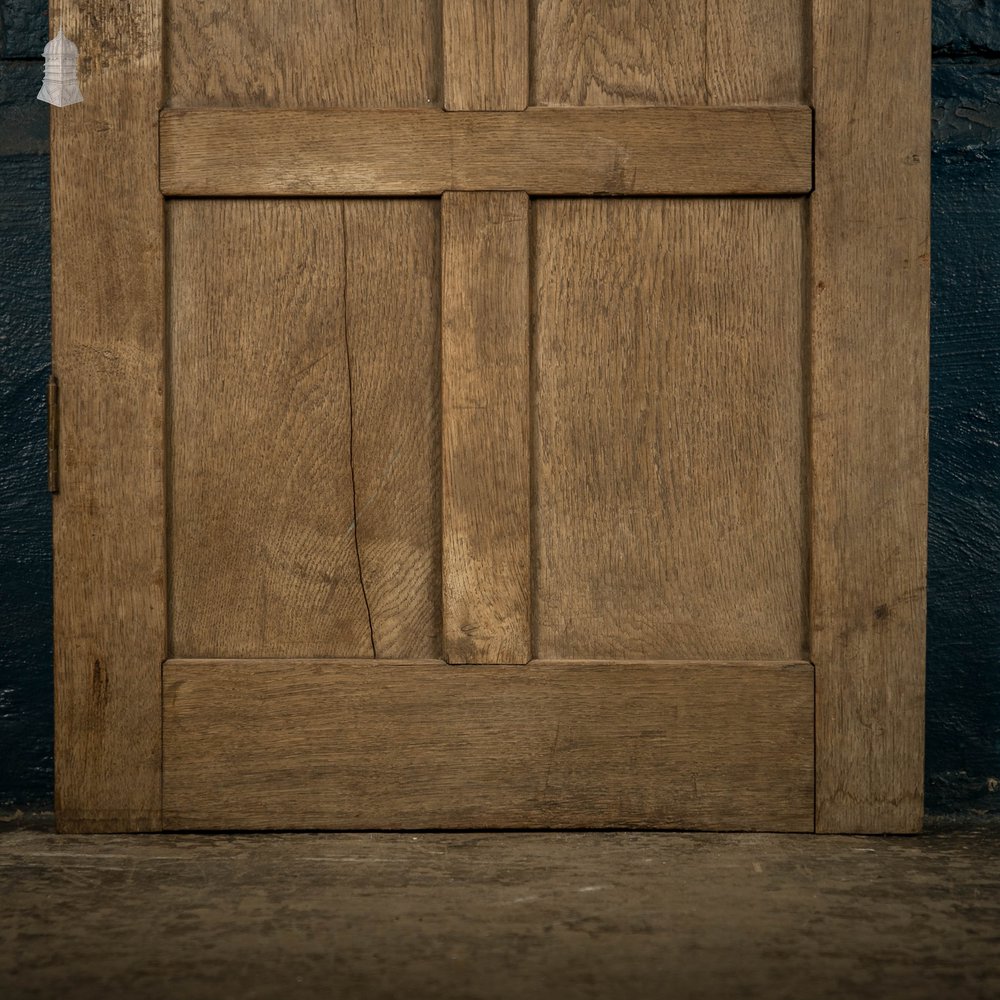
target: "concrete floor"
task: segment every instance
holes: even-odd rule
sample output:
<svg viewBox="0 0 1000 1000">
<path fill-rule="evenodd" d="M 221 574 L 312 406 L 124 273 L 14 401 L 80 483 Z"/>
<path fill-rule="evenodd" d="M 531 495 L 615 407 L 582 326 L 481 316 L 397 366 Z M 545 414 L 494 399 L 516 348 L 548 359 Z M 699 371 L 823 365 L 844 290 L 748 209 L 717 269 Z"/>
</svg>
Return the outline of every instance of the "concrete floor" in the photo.
<svg viewBox="0 0 1000 1000">
<path fill-rule="evenodd" d="M 918 838 L 859 838 L 795 836 L 589 833 L 60 837 L 34 823 L 0 822 L 0 993 L 2 998 L 242 998 L 647 998 L 978 998 L 1000 998 L 1000 827 L 938 829 Z"/>
</svg>

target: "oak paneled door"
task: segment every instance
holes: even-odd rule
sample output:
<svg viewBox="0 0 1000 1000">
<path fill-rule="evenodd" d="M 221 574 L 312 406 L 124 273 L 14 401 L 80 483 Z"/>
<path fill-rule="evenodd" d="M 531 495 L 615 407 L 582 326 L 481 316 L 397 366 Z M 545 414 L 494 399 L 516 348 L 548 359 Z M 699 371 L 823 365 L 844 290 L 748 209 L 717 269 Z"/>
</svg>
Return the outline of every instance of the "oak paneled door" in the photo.
<svg viewBox="0 0 1000 1000">
<path fill-rule="evenodd" d="M 921 825 L 927 380 L 929 3 L 923 0 L 328 0 L 322 4 L 250 0 L 64 0 L 51 15 L 80 46 L 83 105 L 53 110 L 54 446 L 57 813 L 61 829 L 616 827 L 912 832 Z"/>
</svg>

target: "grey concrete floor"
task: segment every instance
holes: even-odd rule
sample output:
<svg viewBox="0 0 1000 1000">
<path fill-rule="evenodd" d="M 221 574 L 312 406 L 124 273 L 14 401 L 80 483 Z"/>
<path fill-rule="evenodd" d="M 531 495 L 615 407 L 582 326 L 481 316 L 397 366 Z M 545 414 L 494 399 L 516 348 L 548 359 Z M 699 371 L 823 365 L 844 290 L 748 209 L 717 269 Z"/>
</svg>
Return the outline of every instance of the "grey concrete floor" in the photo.
<svg viewBox="0 0 1000 1000">
<path fill-rule="evenodd" d="M 917 838 L 887 838 L 629 833 L 366 834 L 59 836 L 35 824 L 0 823 L 0 998 L 303 998 L 647 998 L 1000 998 L 1000 827 L 937 829 Z"/>
</svg>

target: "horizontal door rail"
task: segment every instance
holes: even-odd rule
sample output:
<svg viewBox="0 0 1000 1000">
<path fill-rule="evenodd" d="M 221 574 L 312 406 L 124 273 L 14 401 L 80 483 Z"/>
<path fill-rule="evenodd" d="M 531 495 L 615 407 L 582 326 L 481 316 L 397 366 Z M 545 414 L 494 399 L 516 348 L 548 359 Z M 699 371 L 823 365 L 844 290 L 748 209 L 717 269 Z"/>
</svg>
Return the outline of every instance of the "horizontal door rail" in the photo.
<svg viewBox="0 0 1000 1000">
<path fill-rule="evenodd" d="M 653 108 L 629 109 L 533 108 L 519 112 L 446 112 L 438 110 L 379 110 L 170 109 L 160 114 L 160 177 L 162 193 L 171 196 L 434 196 L 449 190 L 518 190 L 538 195 L 750 195 L 808 193 L 812 187 L 813 111 L 805 106 L 733 108 Z"/>
<path fill-rule="evenodd" d="M 168 660 L 163 667 L 163 820 L 165 828 L 312 828 L 629 827 L 811 831 L 813 827 L 814 675 L 807 663 L 609 662 L 535 662 L 519 666 L 452 666 L 434 661 L 240 660 Z"/>
</svg>

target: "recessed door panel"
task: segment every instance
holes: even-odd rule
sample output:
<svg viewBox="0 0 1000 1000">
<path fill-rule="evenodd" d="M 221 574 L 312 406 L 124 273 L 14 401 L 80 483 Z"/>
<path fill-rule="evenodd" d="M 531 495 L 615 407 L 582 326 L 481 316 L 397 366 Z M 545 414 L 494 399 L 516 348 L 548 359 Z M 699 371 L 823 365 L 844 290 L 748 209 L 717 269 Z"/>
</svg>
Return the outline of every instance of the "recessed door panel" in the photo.
<svg viewBox="0 0 1000 1000">
<path fill-rule="evenodd" d="M 440 650 L 440 438 L 438 300 L 438 205 L 434 201 L 241 200 L 175 201 L 170 206 L 170 516 L 171 646 L 179 656 L 437 656 Z"/>
<path fill-rule="evenodd" d="M 801 103 L 806 93 L 808 2 L 801 0 L 617 0 L 534 0 L 531 70 L 531 102 L 539 105 L 620 106 L 786 103 Z"/>
<path fill-rule="evenodd" d="M 748 200 L 540 200 L 535 203 L 535 619 L 537 655 L 544 657 L 771 658 L 802 656 L 805 642 L 804 339 L 801 290 L 803 202 L 790 199 Z"/>
<path fill-rule="evenodd" d="M 249 0 L 236 7 L 224 0 L 168 0 L 165 22 L 168 104 L 178 107 L 274 107 L 297 108 L 344 107 L 368 108 L 437 106 L 441 101 L 440 0 L 325 0 L 319 3 Z"/>
</svg>

